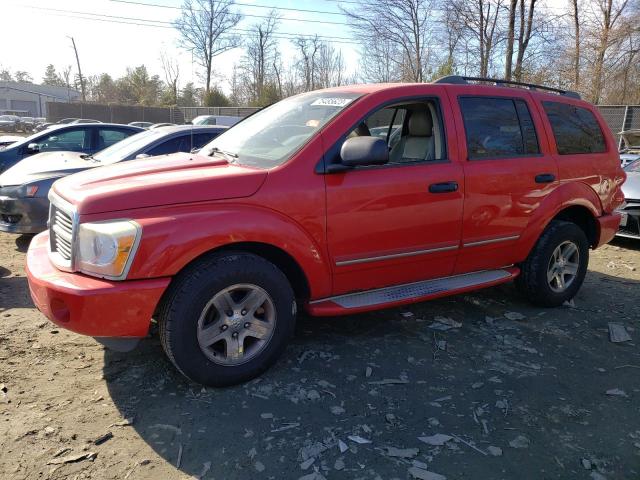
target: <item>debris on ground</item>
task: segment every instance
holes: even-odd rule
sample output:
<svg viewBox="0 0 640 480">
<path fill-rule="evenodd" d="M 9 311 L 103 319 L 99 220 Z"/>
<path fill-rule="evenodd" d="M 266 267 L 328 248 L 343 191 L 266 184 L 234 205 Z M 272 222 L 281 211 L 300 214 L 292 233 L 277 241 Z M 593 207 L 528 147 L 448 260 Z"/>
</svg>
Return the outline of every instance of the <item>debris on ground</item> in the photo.
<svg viewBox="0 0 640 480">
<path fill-rule="evenodd" d="M 417 456 L 419 452 L 419 448 L 406 448 L 404 449 L 393 447 L 388 446 L 383 448 L 385 456 L 394 457 L 405 458 L 409 459 Z"/>
<path fill-rule="evenodd" d="M 341 440 L 338 441 L 338 446 L 340 453 L 343 453 L 347 451 L 348 449 L 348 447 L 346 443 Z"/>
<path fill-rule="evenodd" d="M 445 331 L 447 330 L 461 328 L 462 326 L 462 322 L 459 322 L 451 318 L 442 316 L 434 316 L 434 321 L 428 328 L 436 330 Z"/>
<path fill-rule="evenodd" d="M 446 477 L 437 473 L 432 472 L 415 466 L 411 466 L 408 471 L 412 478 L 419 480 L 446 480 Z"/>
<path fill-rule="evenodd" d="M 54 457 L 46 463 L 49 465 L 59 465 L 63 464 L 74 463 L 86 460 L 90 460 L 93 461 L 97 457 L 97 453 L 93 452 L 86 452 L 86 453 L 71 455 L 63 457 Z"/>
<path fill-rule="evenodd" d="M 526 436 L 522 435 L 518 435 L 518 436 L 509 442 L 509 444 L 512 448 L 521 449 L 528 448 L 530 445 L 530 441 Z"/>
<path fill-rule="evenodd" d="M 610 389 L 605 392 L 607 394 L 605 395 L 614 396 L 626 397 L 628 396 L 624 390 L 617 388 L 613 388 L 615 389 Z"/>
<path fill-rule="evenodd" d="M 384 380 L 376 381 L 369 381 L 368 384 L 373 385 L 391 385 L 406 384 L 410 382 L 406 379 L 382 379 Z"/>
<path fill-rule="evenodd" d="M 633 340 L 632 339 L 627 330 L 623 325 L 615 323 L 608 323 L 609 335 L 610 341 L 614 343 L 618 343 L 625 342 Z"/>
<path fill-rule="evenodd" d="M 418 441 L 419 440 L 429 445 L 436 446 L 442 446 L 447 442 L 453 439 L 453 437 L 445 434 L 438 433 L 434 435 L 418 437 Z"/>
<path fill-rule="evenodd" d="M 357 435 L 351 435 L 353 436 L 348 436 L 347 438 L 352 441 L 359 444 L 368 444 L 373 443 L 369 440 L 364 438 Z"/>
<path fill-rule="evenodd" d="M 109 431 L 103 435 L 97 438 L 93 441 L 94 445 L 100 445 L 104 443 L 110 439 L 113 438 L 113 433 Z"/>
<path fill-rule="evenodd" d="M 494 446 L 489 446 L 488 448 L 487 446 L 487 451 L 490 455 L 495 456 L 500 456 L 504 453 L 503 452 L 502 448 Z"/>
<path fill-rule="evenodd" d="M 515 321 L 522 320 L 526 319 L 526 316 L 522 314 L 523 313 L 509 311 L 504 313 L 504 317 L 510 320 Z"/>
</svg>

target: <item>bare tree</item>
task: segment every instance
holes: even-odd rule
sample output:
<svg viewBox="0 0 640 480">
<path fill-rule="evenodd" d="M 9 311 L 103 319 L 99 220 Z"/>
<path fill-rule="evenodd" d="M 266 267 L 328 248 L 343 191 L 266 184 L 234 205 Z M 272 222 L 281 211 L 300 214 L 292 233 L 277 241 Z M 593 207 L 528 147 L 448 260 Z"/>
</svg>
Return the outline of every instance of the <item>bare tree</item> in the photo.
<svg viewBox="0 0 640 480">
<path fill-rule="evenodd" d="M 173 58 L 169 57 L 166 51 L 161 51 L 160 57 L 164 74 L 166 86 L 170 93 L 169 103 L 172 105 L 177 105 L 178 99 L 178 83 L 180 71 L 178 62 Z"/>
<path fill-rule="evenodd" d="M 317 58 L 317 86 L 321 88 L 325 88 L 342 85 L 344 72 L 344 62 L 342 52 L 327 42 L 323 42 L 320 46 Z"/>
<path fill-rule="evenodd" d="M 401 80 L 402 74 L 397 60 L 393 60 L 401 56 L 395 43 L 389 41 L 381 38 L 379 41 L 363 47 L 363 51 L 360 62 L 362 67 L 363 80 L 379 83 L 387 83 Z"/>
<path fill-rule="evenodd" d="M 428 58 L 429 19 L 432 14 L 432 0 L 358 0 L 358 4 L 352 8 L 342 8 L 352 24 L 367 53 L 370 47 L 381 42 L 385 44 L 385 48 L 393 52 L 394 56 L 390 58 L 403 73 L 405 81 L 423 82 L 426 77 Z"/>
<path fill-rule="evenodd" d="M 510 0 L 509 12 L 508 17 L 509 17 L 509 21 L 507 37 L 507 42 L 505 62 L 505 79 L 510 80 L 512 72 L 512 64 L 514 47 L 515 35 L 515 27 L 516 9 L 518 0 Z"/>
<path fill-rule="evenodd" d="M 253 103 L 261 103 L 265 95 L 265 86 L 269 83 L 275 84 L 274 79 L 276 75 L 274 68 L 279 54 L 276 33 L 280 16 L 275 9 L 270 12 L 265 21 L 252 27 L 252 32 L 249 38 L 245 43 L 245 53 L 241 63 L 249 101 Z"/>
<path fill-rule="evenodd" d="M 180 16 L 175 22 L 174 26 L 179 31 L 183 48 L 192 52 L 197 61 L 205 69 L 205 91 L 209 92 L 211 88 L 211 82 L 213 67 L 213 59 L 217 56 L 240 45 L 240 38 L 232 33 L 232 29 L 240 22 L 242 16 L 233 10 L 234 0 L 184 0 Z"/>
<path fill-rule="evenodd" d="M 573 11 L 573 21 L 575 46 L 574 55 L 574 62 L 573 66 L 574 70 L 574 88 L 576 91 L 580 89 L 580 40 L 581 42 L 580 33 L 579 4 L 579 0 L 571 0 Z"/>
<path fill-rule="evenodd" d="M 528 9 L 524 0 L 520 0 L 520 6 L 519 10 L 520 18 L 517 55 L 514 76 L 516 81 L 521 81 L 522 79 L 524 56 L 532 37 L 534 21 L 534 15 L 536 0 L 529 0 Z"/>
<path fill-rule="evenodd" d="M 299 58 L 297 62 L 297 69 L 302 79 L 303 87 L 303 91 L 308 91 L 316 89 L 316 75 L 317 57 L 321 42 L 317 36 L 311 38 L 302 36 L 295 39 L 293 42 L 298 51 Z"/>
</svg>

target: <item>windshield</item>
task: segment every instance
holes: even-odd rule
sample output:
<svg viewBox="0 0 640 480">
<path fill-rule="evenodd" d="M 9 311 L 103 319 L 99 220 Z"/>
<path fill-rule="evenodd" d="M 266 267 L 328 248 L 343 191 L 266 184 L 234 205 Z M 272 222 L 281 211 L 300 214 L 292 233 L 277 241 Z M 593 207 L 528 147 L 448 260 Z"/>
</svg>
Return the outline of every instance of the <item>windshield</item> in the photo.
<svg viewBox="0 0 640 480">
<path fill-rule="evenodd" d="M 640 173 L 640 160 L 637 160 L 630 163 L 625 167 L 624 168 L 625 171 L 630 172 L 634 172 Z"/>
<path fill-rule="evenodd" d="M 359 94 L 338 92 L 310 92 L 285 99 L 256 113 L 219 136 L 203 148 L 200 153 L 204 155 L 214 155 L 216 150 L 234 158 L 237 163 L 266 169 L 275 167 L 283 163 L 327 123 L 349 104 L 359 96 Z"/>
<path fill-rule="evenodd" d="M 134 154 L 138 154 L 142 150 L 157 140 L 167 135 L 167 131 L 161 129 L 156 130 L 147 130 L 130 136 L 102 150 L 93 156 L 92 158 L 105 164 L 115 163 L 123 160 Z"/>
</svg>

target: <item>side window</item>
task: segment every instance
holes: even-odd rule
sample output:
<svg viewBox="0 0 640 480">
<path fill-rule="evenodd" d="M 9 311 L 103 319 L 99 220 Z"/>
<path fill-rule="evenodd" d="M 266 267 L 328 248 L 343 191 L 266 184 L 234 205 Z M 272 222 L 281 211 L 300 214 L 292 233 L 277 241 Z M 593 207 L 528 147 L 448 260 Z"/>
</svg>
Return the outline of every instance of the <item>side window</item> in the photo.
<svg viewBox="0 0 640 480">
<path fill-rule="evenodd" d="M 439 108 L 436 102 L 430 100 L 390 106 L 376 111 L 363 120 L 354 130 L 349 133 L 348 137 L 359 136 L 375 136 L 383 139 L 388 143 L 390 163 L 395 164 L 442 160 L 446 158 L 443 130 Z"/>
<path fill-rule="evenodd" d="M 503 98 L 473 97 L 461 97 L 459 101 L 463 118 L 467 143 L 468 156 L 469 160 L 480 159 L 534 155 L 539 153 L 539 147 L 535 130 L 526 101 Z"/>
<path fill-rule="evenodd" d="M 98 139 L 97 150 L 101 150 L 110 146 L 126 138 L 133 133 L 128 131 L 117 129 L 112 129 L 100 128 L 98 132 Z"/>
<path fill-rule="evenodd" d="M 559 155 L 594 153 L 602 153 L 606 151 L 606 146 L 603 134 L 593 113 L 587 109 L 564 103 L 545 101 L 543 106 L 552 127 Z"/>
<path fill-rule="evenodd" d="M 83 129 L 74 129 L 61 132 L 54 132 L 37 142 L 41 152 L 52 151 L 85 151 L 90 149 L 90 131 Z"/>
<path fill-rule="evenodd" d="M 179 152 L 181 151 L 184 152 L 190 151 L 190 136 L 179 136 L 168 140 L 160 144 L 145 153 L 151 156 L 155 156 L 169 154 Z"/>
<path fill-rule="evenodd" d="M 193 135 L 193 139 L 190 151 L 192 149 L 197 148 L 201 148 L 212 140 L 220 134 L 217 132 L 211 132 L 209 133 L 201 133 Z"/>
</svg>

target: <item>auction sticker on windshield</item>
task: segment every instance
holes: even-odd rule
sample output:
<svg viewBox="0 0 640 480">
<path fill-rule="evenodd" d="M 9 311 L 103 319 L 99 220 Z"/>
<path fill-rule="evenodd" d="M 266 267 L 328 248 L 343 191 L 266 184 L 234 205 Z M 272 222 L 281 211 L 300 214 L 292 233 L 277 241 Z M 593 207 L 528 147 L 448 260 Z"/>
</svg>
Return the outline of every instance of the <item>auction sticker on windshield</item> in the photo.
<svg viewBox="0 0 640 480">
<path fill-rule="evenodd" d="M 350 98 L 320 98 L 311 103 L 311 106 L 326 106 L 343 107 L 347 105 L 354 100 Z"/>
</svg>

